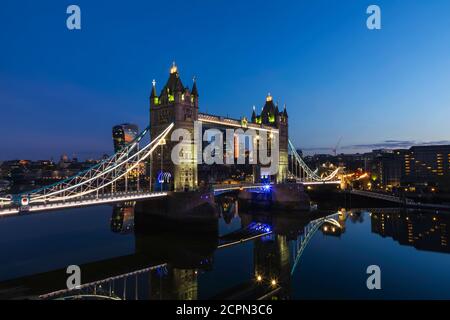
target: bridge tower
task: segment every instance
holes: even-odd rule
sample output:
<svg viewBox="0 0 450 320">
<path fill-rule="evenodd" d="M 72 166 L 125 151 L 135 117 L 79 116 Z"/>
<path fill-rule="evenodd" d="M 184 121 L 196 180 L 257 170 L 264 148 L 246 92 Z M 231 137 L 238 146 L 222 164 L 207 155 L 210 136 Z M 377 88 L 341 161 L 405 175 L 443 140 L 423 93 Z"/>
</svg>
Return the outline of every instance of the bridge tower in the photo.
<svg viewBox="0 0 450 320">
<path fill-rule="evenodd" d="M 263 281 L 272 286 L 281 286 L 282 290 L 278 295 L 284 299 L 289 297 L 291 293 L 291 266 L 289 245 L 286 236 L 278 235 L 272 235 L 272 236 L 256 239 L 254 245 L 254 273 L 257 281 Z"/>
<path fill-rule="evenodd" d="M 150 134 L 152 139 L 162 132 L 170 123 L 174 123 L 174 130 L 179 129 L 186 129 L 191 133 L 191 137 L 194 137 L 194 123 L 198 118 L 198 93 L 195 78 L 193 85 L 192 90 L 184 86 L 180 78 L 177 66 L 173 62 L 170 72 L 168 80 L 158 96 L 156 88 L 156 83 L 154 80 L 150 100 Z M 197 186 L 197 165 L 195 160 L 196 152 L 196 147 L 193 141 L 189 142 L 191 146 L 187 154 L 182 155 L 184 160 L 176 166 L 171 159 L 171 153 L 174 146 L 179 142 L 171 142 L 170 138 L 166 140 L 165 145 L 160 146 L 153 155 L 151 162 L 151 167 L 152 185 L 165 179 L 166 187 L 173 191 L 194 190 Z M 166 173 L 161 176 L 161 172 Z"/>
<path fill-rule="evenodd" d="M 279 130 L 279 169 L 277 177 L 277 182 L 281 182 L 285 181 L 288 177 L 289 160 L 288 151 L 288 143 L 289 139 L 288 130 L 288 116 L 286 106 L 285 104 L 282 112 L 278 111 L 278 114 L 276 118 L 276 125 Z"/>
<path fill-rule="evenodd" d="M 277 183 L 280 183 L 286 180 L 288 176 L 288 116 L 285 104 L 283 111 L 280 111 L 278 105 L 274 103 L 271 94 L 269 93 L 266 98 L 266 102 L 262 109 L 261 114 L 257 115 L 254 109 L 252 115 L 252 122 L 255 123 L 273 127 L 278 129 L 279 133 L 279 169 L 276 178 Z"/>
</svg>

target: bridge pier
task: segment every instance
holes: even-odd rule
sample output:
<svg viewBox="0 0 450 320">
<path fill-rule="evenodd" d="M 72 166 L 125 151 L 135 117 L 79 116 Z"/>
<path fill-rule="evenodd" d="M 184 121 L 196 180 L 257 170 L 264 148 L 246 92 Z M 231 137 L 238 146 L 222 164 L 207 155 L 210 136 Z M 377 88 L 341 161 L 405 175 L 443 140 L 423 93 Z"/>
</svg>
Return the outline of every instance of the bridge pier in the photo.
<svg viewBox="0 0 450 320">
<path fill-rule="evenodd" d="M 169 192 L 167 197 L 138 202 L 135 209 L 137 216 L 142 217 L 148 222 L 147 224 L 150 228 L 159 229 L 167 229 L 171 230 L 178 229 L 182 230 L 188 228 L 200 232 L 216 232 L 219 214 L 214 199 L 214 194 L 211 192 L 190 191 L 186 192 Z"/>
<path fill-rule="evenodd" d="M 264 186 L 258 190 L 242 190 L 239 194 L 239 199 L 242 203 L 241 207 L 252 209 L 250 208 L 269 209 L 267 210 L 274 209 L 305 211 L 310 211 L 310 200 L 308 196 L 304 191 L 303 185 L 294 183 L 285 183 L 283 184 L 276 184 Z"/>
</svg>

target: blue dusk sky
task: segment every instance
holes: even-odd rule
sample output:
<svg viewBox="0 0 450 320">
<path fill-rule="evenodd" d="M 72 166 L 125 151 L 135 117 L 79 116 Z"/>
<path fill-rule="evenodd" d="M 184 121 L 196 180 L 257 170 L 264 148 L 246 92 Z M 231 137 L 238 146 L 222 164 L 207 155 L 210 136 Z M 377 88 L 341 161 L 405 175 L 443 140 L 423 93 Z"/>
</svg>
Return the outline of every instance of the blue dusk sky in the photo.
<svg viewBox="0 0 450 320">
<path fill-rule="evenodd" d="M 74 0 L 68 1 L 3 0 L 0 5 L 0 160 L 19 158 L 35 159 L 57 157 L 61 154 L 76 155 L 82 159 L 112 152 L 111 126 L 125 122 L 137 123 L 141 129 L 147 125 L 149 116 L 148 97 L 150 93 L 152 80 L 156 79 L 159 92 L 167 79 L 170 65 L 175 59 L 184 84 L 191 86 L 193 76 L 197 76 L 201 111 L 233 117 L 250 116 L 253 104 L 260 110 L 269 91 L 281 106 L 286 103 L 289 115 L 289 134 L 294 143 L 309 153 L 329 153 L 341 136 L 341 152 L 359 152 L 381 147 L 406 147 L 413 144 L 450 142 L 450 0 L 353 0 L 237 1 L 233 0 L 113 1 Z M 372 4 L 380 5 L 382 12 L 382 30 L 371 31 L 366 28 L 366 8 Z M 71 31 L 66 28 L 66 9 L 71 3 L 80 6 L 82 30 Z"/>
</svg>

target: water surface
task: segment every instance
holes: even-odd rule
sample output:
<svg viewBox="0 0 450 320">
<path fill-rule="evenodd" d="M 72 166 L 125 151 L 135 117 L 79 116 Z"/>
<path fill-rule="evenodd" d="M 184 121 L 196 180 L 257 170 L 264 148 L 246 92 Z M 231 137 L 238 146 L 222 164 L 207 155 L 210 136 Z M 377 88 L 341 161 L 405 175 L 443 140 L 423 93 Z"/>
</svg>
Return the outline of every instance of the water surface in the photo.
<svg viewBox="0 0 450 320">
<path fill-rule="evenodd" d="M 331 222 L 324 222 L 305 243 L 307 221 L 317 219 L 306 215 L 297 216 L 286 213 L 273 213 L 273 216 L 249 214 L 227 206 L 222 207 L 216 236 L 209 235 L 203 239 L 201 234 L 187 230 L 183 233 L 166 231 L 162 235 L 154 231 L 135 233 L 133 208 L 123 205 L 91 207 L 0 219 L 0 286 L 7 298 L 10 283 L 28 285 L 32 280 L 52 271 L 61 277 L 47 277 L 51 279 L 65 279 L 65 268 L 69 265 L 85 266 L 81 273 L 96 281 L 164 263 L 168 265 L 136 275 L 132 275 L 105 283 L 101 290 L 121 298 L 132 299 L 200 299 L 240 297 L 255 298 L 262 293 L 281 288 L 272 298 L 289 299 L 450 299 L 450 251 L 448 244 L 450 216 L 426 212 L 404 212 L 386 209 L 364 212 L 349 210 L 333 216 Z M 252 222 L 260 222 L 272 227 L 273 234 L 221 249 L 217 248 L 221 236 L 246 227 Z M 367 275 L 366 270 L 369 265 L 378 265 L 381 269 L 381 290 L 368 290 L 366 285 Z M 61 282 L 49 284 L 49 289 L 66 287 L 62 280 L 51 280 Z M 303 249 L 301 256 L 297 253 L 302 245 Z"/>
</svg>

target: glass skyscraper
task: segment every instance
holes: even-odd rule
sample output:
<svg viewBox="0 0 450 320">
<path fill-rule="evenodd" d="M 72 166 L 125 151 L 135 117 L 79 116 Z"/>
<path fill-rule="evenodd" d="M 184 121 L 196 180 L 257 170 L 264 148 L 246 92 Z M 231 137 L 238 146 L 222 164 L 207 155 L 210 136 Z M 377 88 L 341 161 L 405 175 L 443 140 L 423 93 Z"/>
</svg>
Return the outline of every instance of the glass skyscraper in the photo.
<svg viewBox="0 0 450 320">
<path fill-rule="evenodd" d="M 117 152 L 125 146 L 130 143 L 138 136 L 139 132 L 138 127 L 137 125 L 125 123 L 126 124 L 122 124 L 114 126 L 112 130 L 113 139 L 114 147 L 114 151 Z"/>
</svg>

